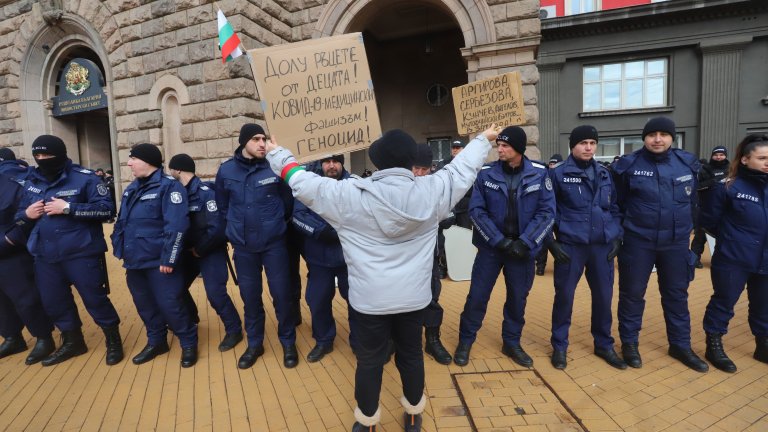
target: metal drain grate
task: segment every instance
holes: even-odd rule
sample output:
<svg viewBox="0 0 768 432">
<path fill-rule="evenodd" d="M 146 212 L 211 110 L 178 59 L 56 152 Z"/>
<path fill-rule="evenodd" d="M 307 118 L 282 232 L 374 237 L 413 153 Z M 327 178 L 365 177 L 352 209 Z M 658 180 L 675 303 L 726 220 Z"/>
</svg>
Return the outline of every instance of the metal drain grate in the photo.
<svg viewBox="0 0 768 432">
<path fill-rule="evenodd" d="M 452 377 L 472 427 L 476 431 L 509 430 L 522 426 L 538 426 L 550 431 L 564 431 L 582 432 L 588 430 L 568 406 L 554 393 L 552 389 L 535 370 L 522 370 L 479 373 L 453 374 Z"/>
</svg>

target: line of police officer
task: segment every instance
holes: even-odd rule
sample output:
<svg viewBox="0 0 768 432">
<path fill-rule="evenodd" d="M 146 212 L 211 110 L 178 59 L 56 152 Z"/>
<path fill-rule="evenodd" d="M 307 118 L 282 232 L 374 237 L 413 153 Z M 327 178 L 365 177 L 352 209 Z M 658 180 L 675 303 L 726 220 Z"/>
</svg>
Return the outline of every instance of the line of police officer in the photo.
<svg viewBox="0 0 768 432">
<path fill-rule="evenodd" d="M 676 127 L 670 118 L 652 118 L 643 129 L 644 148 L 617 160 L 610 172 L 594 160 L 599 133 L 591 126 L 579 126 L 570 133 L 570 156 L 550 171 L 523 156 L 528 138 L 521 127 L 508 127 L 498 135 L 498 161 L 484 167 L 476 180 L 469 207 L 476 228 L 472 241 L 478 248 L 469 294 L 460 321 L 459 343 L 453 358 L 457 365 L 466 365 L 498 274 L 503 268 L 507 290 L 502 331 L 502 352 L 527 368 L 534 363 L 520 345 L 527 297 L 533 282 L 534 256 L 546 246 L 555 258 L 555 296 L 552 317 L 552 365 L 561 370 L 567 366 L 567 348 L 575 288 L 585 269 L 592 296 L 592 331 L 597 355 L 616 368 L 642 367 L 638 345 L 647 283 L 653 267 L 657 268 L 671 356 L 695 370 L 705 372 L 708 366 L 691 350 L 687 290 L 698 256 L 687 249 L 696 201 L 698 162 L 691 154 L 672 147 Z M 218 349 L 230 350 L 243 339 L 241 320 L 227 292 L 227 239 L 232 243 L 244 306 L 248 347 L 238 361 L 238 368 L 248 368 L 263 354 L 264 320 L 260 269 L 265 268 L 278 320 L 278 335 L 284 350 L 284 366 L 293 368 L 298 362 L 295 340 L 297 302 L 291 288 L 286 232 L 289 220 L 303 236 L 301 249 L 309 268 L 307 295 L 316 345 L 306 359 L 315 362 L 332 351 L 336 325 L 330 307 L 337 283 L 344 299 L 349 286 L 341 246 L 332 228 L 304 205 L 294 202 L 283 182 L 270 169 L 265 160 L 265 131 L 257 124 L 245 124 L 234 157 L 221 165 L 215 184 L 201 182 L 195 175 L 195 163 L 188 155 L 177 155 L 168 163 L 172 177 L 163 175 L 161 151 L 150 143 L 132 147 L 128 165 L 136 178 L 126 190 L 112 239 L 115 256 L 123 259 L 129 289 L 147 330 L 148 344 L 132 361 L 140 365 L 169 350 L 166 335 L 168 327 L 180 338 L 183 367 L 193 366 L 197 359 L 197 318 L 187 289 L 198 274 L 202 274 L 208 299 L 224 323 L 226 334 Z M 12 159 L 0 162 L 0 180 L 15 186 L 3 189 L 6 240 L 0 255 L 0 265 L 30 270 L 14 273 L 20 279 L 4 280 L 0 306 L 2 314 L 0 357 L 27 349 L 20 332 L 22 322 L 39 341 L 26 363 L 56 364 L 87 351 L 69 286 L 74 284 L 93 319 L 105 332 L 107 364 L 117 364 L 123 357 L 117 315 L 107 295 L 102 223 L 113 215 L 108 191 L 93 173 L 73 164 L 66 156 L 66 145 L 56 137 L 43 135 L 32 144 L 37 169 L 28 169 Z M 623 359 L 615 352 L 611 333 L 614 257 L 619 256 L 619 327 Z M 721 340 L 707 333 L 707 358 L 722 370 L 736 370 L 724 357 Z M 343 155 L 321 160 L 318 172 L 338 180 L 350 177 L 343 167 Z M 40 312 L 40 303 L 62 333 L 63 343 L 55 353 L 50 324 Z M 33 258 L 38 290 L 21 290 L 32 281 L 32 261 L 19 244 L 26 243 Z M 441 364 L 451 360 L 448 352 L 431 353 Z M 732 303 L 719 313 L 732 313 Z M 713 334 L 724 334 L 721 324 Z M 436 343 L 441 347 L 437 323 Z"/>
</svg>

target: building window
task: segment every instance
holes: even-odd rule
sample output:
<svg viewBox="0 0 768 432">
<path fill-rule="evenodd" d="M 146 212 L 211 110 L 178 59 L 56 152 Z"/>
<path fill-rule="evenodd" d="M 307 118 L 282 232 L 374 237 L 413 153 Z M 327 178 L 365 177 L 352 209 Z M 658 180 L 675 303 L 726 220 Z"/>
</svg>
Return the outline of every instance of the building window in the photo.
<svg viewBox="0 0 768 432">
<path fill-rule="evenodd" d="M 600 10 L 601 6 L 601 0 L 566 0 L 566 15 L 573 15 L 592 12 Z"/>
<path fill-rule="evenodd" d="M 599 144 L 596 149 L 595 160 L 602 161 L 611 162 L 615 156 L 629 154 L 644 147 L 644 142 L 642 138 L 638 136 L 625 136 L 623 137 L 600 137 Z M 683 149 L 684 134 L 677 134 L 672 147 Z"/>
<path fill-rule="evenodd" d="M 668 62 L 666 58 L 597 65 L 583 66 L 583 112 L 644 108 L 665 106 L 667 102 L 667 92 Z"/>
<path fill-rule="evenodd" d="M 433 158 L 433 163 L 438 163 L 446 158 L 450 157 L 450 153 L 451 149 L 450 145 L 452 141 L 450 137 L 442 137 L 438 138 L 428 138 L 427 143 L 431 147 Z"/>
</svg>

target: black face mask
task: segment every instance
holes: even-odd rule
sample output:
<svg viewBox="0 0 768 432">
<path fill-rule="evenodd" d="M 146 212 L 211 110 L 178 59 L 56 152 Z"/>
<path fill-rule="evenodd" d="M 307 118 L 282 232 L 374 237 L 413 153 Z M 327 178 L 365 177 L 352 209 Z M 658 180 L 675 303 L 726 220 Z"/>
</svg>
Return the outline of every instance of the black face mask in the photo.
<svg viewBox="0 0 768 432">
<path fill-rule="evenodd" d="M 36 159 L 39 171 L 49 180 L 57 178 L 63 170 L 68 160 L 66 156 L 55 156 L 55 157 L 44 159 Z"/>
<path fill-rule="evenodd" d="M 740 164 L 738 167 L 738 175 L 742 177 L 759 183 L 764 184 L 768 183 L 768 173 L 748 168 L 746 165 Z"/>
</svg>

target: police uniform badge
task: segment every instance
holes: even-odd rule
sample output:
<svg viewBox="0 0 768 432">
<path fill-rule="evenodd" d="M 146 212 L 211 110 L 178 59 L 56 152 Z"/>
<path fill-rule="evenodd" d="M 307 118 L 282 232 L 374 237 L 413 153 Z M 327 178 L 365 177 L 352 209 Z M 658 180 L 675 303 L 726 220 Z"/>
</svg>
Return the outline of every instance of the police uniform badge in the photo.
<svg viewBox="0 0 768 432">
<path fill-rule="evenodd" d="M 545 186 L 546 190 L 551 191 L 552 191 L 552 183 L 550 178 L 548 176 L 545 180 Z"/>
<path fill-rule="evenodd" d="M 109 191 L 106 185 L 102 184 L 98 184 L 97 187 L 97 193 L 101 196 L 107 196 L 109 192 Z"/>
<path fill-rule="evenodd" d="M 685 192 L 687 196 L 690 196 L 692 192 L 692 187 L 690 186 L 685 186 Z"/>
<path fill-rule="evenodd" d="M 183 203 L 182 202 L 182 196 L 180 192 L 175 192 L 175 191 L 170 193 L 170 201 L 175 204 Z"/>
<path fill-rule="evenodd" d="M 215 200 L 210 200 L 206 202 L 206 207 L 209 212 L 216 212 L 217 210 L 217 205 Z"/>
</svg>

